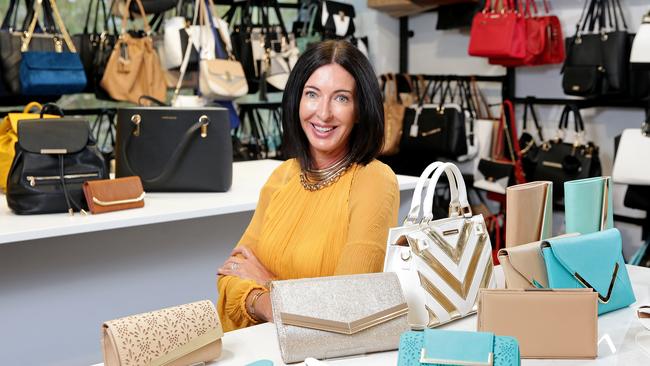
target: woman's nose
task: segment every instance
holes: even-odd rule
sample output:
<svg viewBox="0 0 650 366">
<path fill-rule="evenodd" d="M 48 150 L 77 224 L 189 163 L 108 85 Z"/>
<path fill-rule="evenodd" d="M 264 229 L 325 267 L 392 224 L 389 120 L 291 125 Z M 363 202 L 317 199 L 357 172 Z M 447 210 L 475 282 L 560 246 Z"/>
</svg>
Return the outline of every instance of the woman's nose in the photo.
<svg viewBox="0 0 650 366">
<path fill-rule="evenodd" d="M 322 99 L 319 104 L 318 106 L 317 115 L 320 120 L 324 122 L 326 122 L 330 119 L 332 114 L 329 102 L 325 99 Z"/>
</svg>

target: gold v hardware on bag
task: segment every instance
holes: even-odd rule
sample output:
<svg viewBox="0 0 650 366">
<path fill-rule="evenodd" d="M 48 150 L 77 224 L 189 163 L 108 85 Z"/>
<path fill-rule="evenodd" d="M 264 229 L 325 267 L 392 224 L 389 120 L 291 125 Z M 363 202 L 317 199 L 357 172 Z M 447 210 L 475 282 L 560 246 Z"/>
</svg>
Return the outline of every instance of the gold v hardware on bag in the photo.
<svg viewBox="0 0 650 366">
<path fill-rule="evenodd" d="M 469 206 L 464 180 L 458 168 L 454 164 L 436 162 L 426 168 L 416 186 L 409 215 L 402 226 L 390 229 L 384 271 L 397 272 L 409 306 L 408 320 L 413 329 L 431 328 L 470 315 L 476 311 L 476 303 L 479 289 L 497 287 L 493 272 L 490 241 L 483 217 L 479 215 L 473 215 Z M 434 220 L 431 210 L 436 183 L 444 172 L 450 181 L 450 192 L 451 198 L 448 218 Z M 422 218 L 418 221 L 422 191 L 426 180 L 432 175 L 423 204 L 424 210 Z"/>
<path fill-rule="evenodd" d="M 210 361 L 218 358 L 221 354 L 223 331 L 214 305 L 208 300 L 196 302 L 112 320 L 102 324 L 102 341 L 105 366 L 183 366 Z"/>
</svg>

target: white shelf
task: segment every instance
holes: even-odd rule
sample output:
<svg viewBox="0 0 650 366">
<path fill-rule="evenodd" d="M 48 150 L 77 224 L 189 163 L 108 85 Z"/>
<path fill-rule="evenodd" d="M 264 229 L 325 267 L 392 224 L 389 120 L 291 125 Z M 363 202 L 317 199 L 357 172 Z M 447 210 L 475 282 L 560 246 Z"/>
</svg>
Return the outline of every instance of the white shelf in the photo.
<svg viewBox="0 0 650 366">
<path fill-rule="evenodd" d="M 250 211 L 255 209 L 261 188 L 274 169 L 281 164 L 281 161 L 271 160 L 260 160 L 234 163 L 232 188 L 226 193 L 153 193 L 147 194 L 144 208 L 87 216 L 76 214 L 72 216 L 65 214 L 27 215 L 23 216 L 13 214 L 7 206 L 4 194 L 0 198 L 0 244 L 113 229 L 213 216 Z M 417 181 L 416 177 L 398 176 L 400 190 L 413 189 Z"/>
</svg>

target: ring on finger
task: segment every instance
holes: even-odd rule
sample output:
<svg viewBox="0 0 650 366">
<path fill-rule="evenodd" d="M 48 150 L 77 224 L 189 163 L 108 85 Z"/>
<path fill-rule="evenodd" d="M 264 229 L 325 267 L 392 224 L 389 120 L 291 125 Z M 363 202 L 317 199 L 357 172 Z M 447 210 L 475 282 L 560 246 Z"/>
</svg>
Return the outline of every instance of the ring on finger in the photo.
<svg viewBox="0 0 650 366">
<path fill-rule="evenodd" d="M 239 264 L 237 263 L 231 263 L 231 270 L 235 271 L 238 270 L 239 266 Z"/>
</svg>

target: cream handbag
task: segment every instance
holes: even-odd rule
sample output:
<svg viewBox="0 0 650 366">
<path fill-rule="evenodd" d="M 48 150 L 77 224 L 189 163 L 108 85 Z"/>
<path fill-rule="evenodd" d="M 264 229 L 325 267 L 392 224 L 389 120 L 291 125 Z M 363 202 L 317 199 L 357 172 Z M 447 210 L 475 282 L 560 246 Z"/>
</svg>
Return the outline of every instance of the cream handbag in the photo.
<svg viewBox="0 0 650 366">
<path fill-rule="evenodd" d="M 496 281 L 493 275 L 493 268 L 490 239 L 482 215 L 473 216 L 468 202 L 465 184 L 462 175 L 456 166 L 450 163 L 434 163 L 426 169 L 416 187 L 412 203 L 412 208 L 403 226 L 391 229 L 389 233 L 384 271 L 397 272 L 409 306 L 408 320 L 412 328 L 417 329 L 434 327 L 466 316 L 475 312 L 479 288 L 496 288 Z M 433 220 L 432 207 L 435 188 L 438 180 L 443 173 L 447 174 L 450 184 L 451 200 L 449 218 Z M 418 223 L 419 210 L 422 188 L 422 178 L 426 178 L 433 171 L 424 199 L 422 219 Z"/>
<path fill-rule="evenodd" d="M 509 288 L 529 289 L 534 288 L 548 288 L 548 278 L 545 264 L 541 249 L 542 240 L 512 247 L 498 250 L 498 258 L 505 276 L 506 287 Z M 555 237 L 549 239 L 554 239 L 580 235 L 577 233 L 572 233 Z"/>
<path fill-rule="evenodd" d="M 406 319 L 408 308 L 400 287 L 400 283 L 394 273 L 373 273 L 367 274 L 299 279 L 272 282 L 271 295 L 274 322 L 276 326 L 281 355 L 285 363 L 301 362 L 310 357 L 322 359 L 392 350 L 398 349 L 400 334 L 409 329 Z"/>
<path fill-rule="evenodd" d="M 102 346 L 105 366 L 184 366 L 214 360 L 221 355 L 223 331 L 215 308 L 211 301 L 205 300 L 141 314 L 129 316 L 105 322 L 102 327 Z"/>
<path fill-rule="evenodd" d="M 204 97 L 220 100 L 231 100 L 248 94 L 248 85 L 243 67 L 239 61 L 236 61 L 232 53 L 232 48 L 229 41 L 230 37 L 227 32 L 227 26 L 223 26 L 225 22 L 216 16 L 212 17 L 218 26 L 217 30 L 225 44 L 228 55 L 228 59 L 219 59 L 211 57 L 202 58 L 199 64 L 199 90 Z M 199 1 L 199 5 L 201 9 L 201 24 L 211 24 L 210 13 L 205 7 L 204 1 Z"/>
</svg>

